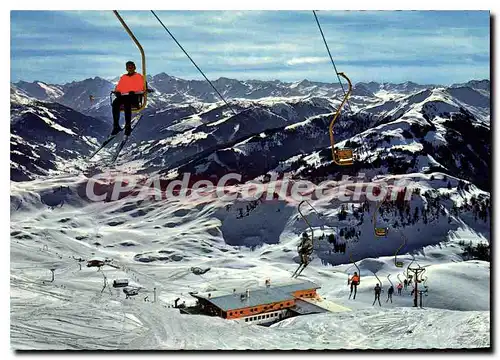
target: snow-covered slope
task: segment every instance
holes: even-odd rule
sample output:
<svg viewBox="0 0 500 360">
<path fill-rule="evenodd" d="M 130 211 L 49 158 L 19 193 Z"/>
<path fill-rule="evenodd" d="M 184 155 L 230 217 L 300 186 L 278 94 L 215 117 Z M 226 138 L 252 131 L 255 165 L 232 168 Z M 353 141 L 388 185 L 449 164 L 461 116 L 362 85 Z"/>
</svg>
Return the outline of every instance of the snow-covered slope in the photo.
<svg viewBox="0 0 500 360">
<path fill-rule="evenodd" d="M 97 147 L 104 137 L 105 133 L 109 130 L 109 125 L 100 120 L 84 115 L 57 103 L 37 101 L 27 96 L 22 90 L 11 88 L 11 179 L 15 181 L 23 181 L 30 180 L 39 175 L 48 175 L 53 170 L 67 170 L 64 166 L 66 160 L 78 158 L 88 154 Z"/>
<path fill-rule="evenodd" d="M 476 348 L 490 346 L 490 265 L 487 261 L 469 260 L 465 245 L 489 244 L 491 220 L 490 180 L 491 146 L 489 82 L 479 81 L 445 87 L 437 85 L 357 83 L 352 97 L 334 127 L 335 146 L 352 148 L 356 156 L 353 166 L 341 168 L 332 163 L 328 126 L 340 103 L 342 92 L 336 85 L 303 81 L 294 83 L 243 81 L 221 78 L 214 82 L 231 104 L 221 103 L 206 84 L 161 74 L 147 80 L 156 91 L 115 166 L 108 162 L 117 144 L 110 145 L 90 162 L 85 158 L 101 142 L 111 127 L 108 93 L 114 82 L 96 78 L 55 87 L 44 83 L 11 85 L 11 190 L 11 341 L 15 349 L 358 349 Z M 303 208 L 303 213 L 316 234 L 311 263 L 298 279 L 316 282 L 325 305 L 330 301 L 348 309 L 344 312 L 318 314 L 287 319 L 267 328 L 210 317 L 182 315 L 170 307 L 177 298 L 189 305 L 195 302 L 188 292 L 233 292 L 261 286 L 268 277 L 273 285 L 288 282 L 299 261 L 297 246 L 302 232 L 310 230 L 297 211 L 298 200 L 289 195 L 300 179 L 317 184 L 329 179 L 332 193 L 352 195 L 360 188 L 360 198 L 341 201 L 337 198 L 313 197 L 310 202 L 323 216 Z M 233 171 L 242 175 L 243 181 L 225 188 L 240 197 L 234 200 L 215 196 L 215 190 L 207 191 L 210 197 L 181 199 L 172 195 L 164 199 L 138 197 L 156 177 L 163 190 L 189 172 L 195 180 L 216 180 Z M 424 309 L 414 308 L 410 288 L 386 303 L 387 285 L 403 280 L 408 264 L 424 266 L 428 296 L 423 297 Z M 376 203 L 366 200 L 366 193 L 384 181 L 392 186 L 403 182 L 414 191 L 410 199 L 383 202 L 375 215 Z M 247 181 L 262 179 L 265 173 L 280 177 L 265 184 L 271 198 L 248 198 L 253 185 Z M 119 289 L 109 288 L 114 279 L 126 278 L 141 291 L 129 300 Z M 359 266 L 362 280 L 355 300 L 349 299 L 348 276 L 356 270 L 352 262 Z M 86 193 L 91 175 L 99 178 L 98 188 L 107 194 L 104 200 L 92 201 Z M 113 184 L 134 184 L 141 184 L 111 200 Z M 382 306 L 373 306 L 373 286 L 382 281 Z M 338 252 L 322 235 L 334 234 L 347 251 Z M 100 271 L 84 264 L 92 258 L 108 259 Z M 374 225 L 389 228 L 387 237 L 374 237 Z M 199 276 L 192 267 L 210 269 Z M 86 104 L 91 93 L 95 93 L 94 104 Z M 152 302 L 154 287 L 159 301 Z M 395 267 L 396 257 L 405 267 Z M 51 268 L 56 279 L 51 282 Z"/>
<path fill-rule="evenodd" d="M 374 239 L 371 231 L 363 231 L 358 241 L 349 241 L 348 250 L 353 253 L 362 274 L 356 300 L 348 299 L 347 278 L 355 269 L 342 254 L 334 254 L 326 264 L 325 244 L 317 243 L 312 262 L 299 278 L 313 281 L 321 286 L 319 293 L 325 301 L 332 301 L 352 311 L 311 315 L 286 320 L 267 328 L 202 316 L 181 315 L 169 307 L 178 296 L 189 305 L 195 302 L 188 291 L 209 292 L 261 287 L 265 279 L 270 278 L 273 285 L 288 282 L 297 265 L 296 247 L 300 233 L 307 229 L 304 221 L 298 217 L 295 205 L 280 200 L 263 203 L 252 210 L 248 216 L 238 219 L 238 208 L 249 203 L 243 200 L 229 202 L 214 198 L 201 201 L 185 201 L 173 198 L 162 201 L 140 200 L 132 197 L 110 202 L 90 202 L 78 195 L 83 177 L 60 177 L 54 179 L 13 184 L 11 194 L 11 335 L 13 347 L 21 349 L 305 349 L 460 348 L 488 347 L 490 330 L 489 263 L 481 261 L 463 261 L 460 240 L 480 242 L 489 239 L 489 226 L 475 228 L 467 211 L 461 212 L 451 223 L 437 220 L 426 226 L 419 222 L 420 232 L 404 229 L 409 243 L 397 258 L 405 263 L 404 269 L 395 268 L 393 252 L 400 240 L 391 234 L 388 238 Z M 393 302 L 386 302 L 386 292 L 382 293 L 382 306 L 373 306 L 373 288 L 380 278 L 385 292 L 391 279 L 395 284 L 412 260 L 412 252 L 414 260 L 426 268 L 428 296 L 423 298 L 425 309 L 414 308 L 409 289 L 393 297 Z M 132 284 L 141 288 L 139 296 L 128 300 L 119 289 L 103 288 L 104 278 L 110 283 L 116 278 L 128 278 Z M 335 230 L 329 218 L 339 212 L 339 204 L 317 201 L 312 204 L 326 216 L 326 232 Z M 99 271 L 78 262 L 94 258 L 106 258 L 111 261 Z M 49 209 L 45 203 L 55 201 L 54 188 L 69 186 L 58 198 L 60 205 Z M 458 203 L 471 194 L 479 195 L 481 191 L 475 190 L 468 195 L 456 193 L 450 199 Z M 211 269 L 203 275 L 195 275 L 190 269 L 196 266 Z M 305 214 L 319 232 L 319 223 L 313 213 Z M 246 185 L 233 188 L 238 194 L 245 194 Z M 152 304 L 153 288 L 157 290 L 158 302 Z M 436 183 L 431 181 L 421 185 L 421 190 Z M 56 279 L 50 283 L 52 268 Z M 347 226 L 351 221 L 349 216 L 343 223 Z"/>
<path fill-rule="evenodd" d="M 309 105 L 309 114 L 303 113 L 302 120 L 287 109 L 291 104 L 277 101 L 271 112 L 286 111 L 285 119 L 295 119 L 294 124 L 259 132 L 258 128 L 253 128 L 254 134 L 241 138 L 235 143 L 220 141 L 220 146 L 202 152 L 198 151 L 195 157 L 186 157 L 185 164 L 179 168 L 179 172 L 191 172 L 221 175 L 230 170 L 243 171 L 250 179 L 270 171 L 292 171 L 315 182 L 328 178 L 340 179 L 343 174 L 365 173 L 369 179 L 378 174 L 393 173 L 443 171 L 453 176 L 471 181 L 484 189 L 490 189 L 489 173 L 491 152 L 489 109 L 480 107 L 474 97 L 469 98 L 470 103 L 465 104 L 463 95 L 460 101 L 452 95 L 453 89 L 436 88 L 432 90 L 426 90 L 372 107 L 368 107 L 355 113 L 342 116 L 337 120 L 334 129 L 336 146 L 353 148 L 358 160 L 350 169 L 341 169 L 332 163 L 328 126 L 334 114 L 330 107 L 317 107 Z M 139 152 L 131 152 L 132 158 L 140 158 Z M 192 142 L 191 147 L 199 146 L 199 142 Z M 195 134 L 201 127 L 190 130 Z M 176 148 L 171 146 L 167 151 L 172 152 Z M 257 119 L 267 119 L 264 114 Z M 299 103 L 305 106 L 304 100 Z"/>
</svg>

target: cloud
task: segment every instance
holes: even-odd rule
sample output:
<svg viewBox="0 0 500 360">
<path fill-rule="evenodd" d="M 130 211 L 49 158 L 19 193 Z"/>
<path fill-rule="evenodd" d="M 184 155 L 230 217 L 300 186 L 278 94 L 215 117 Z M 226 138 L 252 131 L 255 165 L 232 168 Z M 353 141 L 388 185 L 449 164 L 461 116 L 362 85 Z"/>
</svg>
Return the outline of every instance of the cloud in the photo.
<svg viewBox="0 0 500 360">
<path fill-rule="evenodd" d="M 465 82 L 473 79 L 489 79 L 489 69 L 480 66 L 456 65 L 451 67 L 447 66 L 379 66 L 375 67 L 357 66 L 350 66 L 342 69 L 349 77 L 353 83 L 374 81 L 381 82 L 385 82 L 402 83 L 406 81 L 411 81 L 422 84 L 435 84 L 450 85 L 453 83 Z M 312 67 L 302 70 L 298 70 L 291 67 L 277 71 L 271 72 L 264 70 L 255 70 L 250 72 L 238 70 L 232 71 L 215 71 L 210 73 L 209 79 L 215 79 L 221 76 L 243 80 L 249 80 L 253 79 L 262 80 L 279 80 L 289 82 L 299 81 L 305 79 L 322 82 L 337 83 L 337 78 L 332 68 L 328 69 L 319 69 L 316 67 Z M 191 78 L 202 79 L 195 75 Z M 451 70 L 452 76 L 448 75 Z"/>
<path fill-rule="evenodd" d="M 286 64 L 291 66 L 299 64 L 314 64 L 327 62 L 331 61 L 328 58 L 324 57 L 300 57 L 296 58 L 293 58 L 289 60 L 286 61 Z"/>
<path fill-rule="evenodd" d="M 443 12 L 401 11 L 397 12 L 319 11 L 317 13 L 334 60 L 340 71 L 366 69 L 363 79 L 377 69 L 393 69 L 380 71 L 384 76 L 393 78 L 412 77 L 406 80 L 418 81 L 427 77 L 421 69 L 439 69 L 444 73 L 439 75 L 441 79 L 456 77 L 455 68 L 474 69 L 465 73 L 489 72 L 489 16 L 487 12 Z M 216 74 L 256 76 L 293 79 L 298 80 L 312 76 L 316 79 L 331 73 L 330 61 L 311 11 L 158 11 L 157 14 L 199 66 L 210 76 Z M 123 62 L 129 59 L 139 59 L 139 51 L 119 23 L 111 11 L 69 11 L 26 12 L 12 11 L 11 16 L 11 74 L 13 80 L 54 79 L 72 81 L 81 76 L 115 76 L 123 71 Z M 164 72 L 180 77 L 196 77 L 198 72 L 149 11 L 119 11 L 141 42 L 146 52 L 149 74 Z"/>
</svg>

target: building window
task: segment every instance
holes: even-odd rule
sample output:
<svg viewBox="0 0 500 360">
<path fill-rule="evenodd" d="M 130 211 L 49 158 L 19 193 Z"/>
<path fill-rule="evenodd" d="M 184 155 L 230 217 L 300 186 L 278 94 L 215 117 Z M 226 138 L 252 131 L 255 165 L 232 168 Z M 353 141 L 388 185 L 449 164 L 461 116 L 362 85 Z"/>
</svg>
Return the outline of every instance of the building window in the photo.
<svg viewBox="0 0 500 360">
<path fill-rule="evenodd" d="M 230 317 L 232 314 L 232 312 L 229 312 Z"/>
<path fill-rule="evenodd" d="M 280 307 L 283 307 L 283 304 L 280 304 Z"/>
<path fill-rule="evenodd" d="M 240 311 L 240 314 L 243 314 L 243 311 Z"/>
</svg>

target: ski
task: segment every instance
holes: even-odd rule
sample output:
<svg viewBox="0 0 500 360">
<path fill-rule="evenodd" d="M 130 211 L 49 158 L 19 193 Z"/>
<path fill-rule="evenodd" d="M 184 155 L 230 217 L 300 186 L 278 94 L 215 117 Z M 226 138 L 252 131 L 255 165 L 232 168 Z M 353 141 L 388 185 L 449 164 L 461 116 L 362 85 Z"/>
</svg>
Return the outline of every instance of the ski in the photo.
<svg viewBox="0 0 500 360">
<path fill-rule="evenodd" d="M 88 159 L 89 160 L 90 160 L 105 147 L 112 141 L 115 139 L 118 134 L 118 133 L 114 135 L 110 135 L 101 145 Z"/>
<path fill-rule="evenodd" d="M 294 274 L 295 276 L 292 277 L 298 278 L 306 267 L 309 265 L 307 264 L 305 264 L 299 271 Z"/>
<path fill-rule="evenodd" d="M 112 165 L 117 159 L 121 151 L 127 142 L 129 137 L 131 136 L 124 136 L 124 137 L 118 146 L 117 150 L 111 162 Z M 131 133 L 132 133 L 140 119 L 142 118 L 142 115 L 138 115 L 136 120 L 131 128 Z"/>
<path fill-rule="evenodd" d="M 129 137 L 130 136 L 124 136 L 124 137 L 118 146 L 117 150 L 115 154 L 112 159 L 111 164 L 113 164 L 117 159 L 120 153 L 127 141 Z"/>
<path fill-rule="evenodd" d="M 91 159 L 105 147 L 110 143 L 120 134 L 123 129 L 121 131 L 114 135 L 109 135 L 107 139 L 102 143 L 100 147 L 96 150 L 92 154 L 88 159 L 89 160 Z M 131 121 L 131 125 L 133 124 L 135 128 L 135 124 L 139 121 L 142 116 L 143 115 L 136 115 Z"/>
<path fill-rule="evenodd" d="M 296 278 L 301 275 L 302 271 L 308 266 L 310 262 L 306 263 L 308 264 L 300 263 L 299 266 L 292 275 L 292 278 Z"/>
<path fill-rule="evenodd" d="M 298 265 L 300 266 L 294 271 L 294 272 L 291 277 L 294 278 L 301 268 L 303 264 L 302 263 Z"/>
</svg>

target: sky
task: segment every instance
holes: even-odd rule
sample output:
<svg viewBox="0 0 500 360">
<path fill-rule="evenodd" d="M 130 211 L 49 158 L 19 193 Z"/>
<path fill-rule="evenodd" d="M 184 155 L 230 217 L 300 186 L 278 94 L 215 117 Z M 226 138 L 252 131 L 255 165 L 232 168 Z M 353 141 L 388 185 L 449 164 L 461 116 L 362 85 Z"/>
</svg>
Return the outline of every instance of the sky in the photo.
<svg viewBox="0 0 500 360">
<path fill-rule="evenodd" d="M 346 73 L 354 83 L 370 81 L 399 83 L 409 81 L 424 84 L 449 84 L 490 78 L 490 15 L 488 11 L 316 11 L 338 71 Z M 312 11 L 254 11 L 155 11 L 158 16 L 203 71 L 210 80 L 224 77 L 242 80 L 253 79 L 294 82 L 306 79 L 313 81 L 337 82 L 335 74 Z M 11 11 L 11 81 L 43 81 L 47 83 L 60 84 L 96 77 L 114 78 L 125 72 L 125 61 L 134 60 L 140 70 L 140 52 L 111 11 Z M 150 11 L 137 11 L 119 11 L 121 15 L 140 41 L 146 53 L 148 75 L 163 73 L 186 79 L 204 79 Z"/>
</svg>

